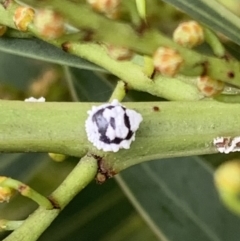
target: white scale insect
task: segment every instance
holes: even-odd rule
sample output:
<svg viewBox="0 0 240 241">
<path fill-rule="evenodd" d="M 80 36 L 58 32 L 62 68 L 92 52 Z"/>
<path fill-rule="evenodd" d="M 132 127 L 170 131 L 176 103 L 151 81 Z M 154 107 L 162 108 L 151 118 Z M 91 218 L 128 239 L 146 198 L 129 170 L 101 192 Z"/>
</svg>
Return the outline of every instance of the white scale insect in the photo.
<svg viewBox="0 0 240 241">
<path fill-rule="evenodd" d="M 218 137 L 213 140 L 213 144 L 217 149 L 220 153 L 223 153 L 227 154 L 231 152 L 239 152 L 240 150 L 240 137 L 238 136 L 236 137 Z"/>
<path fill-rule="evenodd" d="M 97 149 L 102 150 L 106 152 L 110 151 L 115 152 L 119 151 L 119 149 L 129 149 L 131 144 L 135 139 L 135 132 L 138 130 L 139 126 L 143 119 L 141 115 L 135 111 L 127 108 L 119 103 L 118 100 L 114 100 L 110 103 L 104 104 L 97 107 L 93 105 L 92 109 L 88 113 L 88 117 L 85 123 L 86 131 L 88 139 Z"/>
</svg>

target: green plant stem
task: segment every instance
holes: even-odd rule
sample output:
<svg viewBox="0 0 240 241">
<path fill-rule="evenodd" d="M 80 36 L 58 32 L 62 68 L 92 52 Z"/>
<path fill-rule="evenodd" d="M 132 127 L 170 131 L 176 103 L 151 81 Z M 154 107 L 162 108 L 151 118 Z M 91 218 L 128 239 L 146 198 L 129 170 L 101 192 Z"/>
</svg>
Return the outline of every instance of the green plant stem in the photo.
<svg viewBox="0 0 240 241">
<path fill-rule="evenodd" d="M 19 191 L 21 195 L 25 196 L 31 199 L 37 203 L 41 206 L 47 209 L 52 209 L 53 207 L 52 203 L 45 197 L 31 188 L 25 184 L 17 180 L 15 180 L 11 178 L 7 178 L 0 182 L 0 186 L 3 187 L 8 187 L 13 189 Z"/>
<path fill-rule="evenodd" d="M 33 241 L 37 240 L 44 231 L 58 215 L 63 208 L 73 199 L 73 197 L 89 184 L 95 176 L 97 171 L 97 162 L 92 156 L 88 156 L 83 157 L 77 165 L 58 188 L 53 192 L 50 198 L 60 207 L 57 209 L 47 210 L 41 207 L 40 207 L 30 216 L 24 222 L 21 226 L 6 238 L 5 237 L 4 241 Z"/>
<path fill-rule="evenodd" d="M 89 151 L 104 158 L 104 162 L 107 168 L 116 173 L 130 166 L 146 161 L 168 157 L 181 156 L 216 153 L 217 151 L 212 143 L 214 138 L 218 136 L 239 136 L 240 108 L 239 104 L 227 104 L 214 101 L 178 102 L 168 102 L 124 103 L 125 106 L 135 110 L 142 114 L 143 118 L 140 128 L 136 134 L 136 141 L 132 143 L 130 150 L 121 150 L 116 153 L 98 151 L 87 139 L 85 131 L 85 121 L 87 117 L 87 110 L 90 110 L 93 105 L 99 105 L 95 103 L 29 103 L 17 101 L 0 101 L 0 152 L 50 152 L 64 154 L 72 156 L 83 156 Z"/>
<path fill-rule="evenodd" d="M 211 48 L 213 52 L 217 57 L 222 58 L 226 55 L 226 51 L 223 45 L 220 41 L 218 37 L 209 29 L 208 28 L 204 28 L 204 36 L 205 40 L 209 45 Z"/>
<path fill-rule="evenodd" d="M 116 86 L 109 100 L 110 103 L 113 99 L 117 99 L 118 101 L 122 101 L 124 98 L 126 94 L 126 87 L 124 82 L 122 81 L 118 81 Z"/>
<path fill-rule="evenodd" d="M 95 44 L 82 43 L 74 42 L 68 42 L 65 46 L 65 50 L 70 53 L 74 54 L 90 61 L 106 69 L 117 76 L 121 79 L 127 84 L 127 88 L 145 92 L 171 100 L 198 100 L 204 97 L 202 95 L 195 86 L 187 84 L 176 78 L 164 77 L 159 75 L 158 77 L 153 80 L 147 77 L 147 76 L 142 69 L 141 66 L 135 64 L 129 61 L 118 61 L 114 60 L 107 55 L 104 48 L 99 45 Z M 61 46 L 62 40 L 51 41 L 57 46 Z"/>
<path fill-rule="evenodd" d="M 234 95 L 230 94 L 223 94 L 219 95 L 213 98 L 216 99 L 218 101 L 228 103 L 240 103 L 240 95 L 238 94 Z"/>
<path fill-rule="evenodd" d="M 10 230 L 14 230 L 18 228 L 22 225 L 24 221 L 16 221 L 10 220 L 0 219 L 0 232 Z"/>
</svg>

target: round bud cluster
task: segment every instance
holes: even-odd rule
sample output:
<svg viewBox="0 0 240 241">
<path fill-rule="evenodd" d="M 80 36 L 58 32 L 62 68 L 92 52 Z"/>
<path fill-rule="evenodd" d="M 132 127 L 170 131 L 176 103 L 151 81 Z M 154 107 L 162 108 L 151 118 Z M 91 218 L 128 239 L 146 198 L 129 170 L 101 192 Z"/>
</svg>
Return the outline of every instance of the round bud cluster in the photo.
<svg viewBox="0 0 240 241">
<path fill-rule="evenodd" d="M 173 40 L 180 45 L 184 46 L 185 47 L 191 48 L 200 44 L 204 41 L 204 33 L 202 28 L 197 22 L 193 21 L 189 21 L 187 22 L 181 23 L 175 30 L 173 34 Z"/>
<path fill-rule="evenodd" d="M 0 203 L 7 202 L 9 202 L 10 198 L 12 197 L 14 193 L 14 189 L 11 188 L 6 186 L 0 186 Z M 7 179 L 7 177 L 1 176 L 0 177 L 0 184 Z"/>
<path fill-rule="evenodd" d="M 27 31 L 28 25 L 33 21 L 35 13 L 33 9 L 29 7 L 21 6 L 15 10 L 13 20 L 16 27 L 21 31 Z"/>
<path fill-rule="evenodd" d="M 9 201 L 14 192 L 14 190 L 8 187 L 1 187 L 0 185 L 0 203 L 6 202 L 10 202 Z"/>
<path fill-rule="evenodd" d="M 120 104 L 117 100 L 114 100 L 110 103 L 104 104 L 97 107 L 93 106 L 91 110 L 88 113 L 88 117 L 85 124 L 88 139 L 97 149 L 102 150 L 106 152 L 110 151 L 115 152 L 119 151 L 119 149 L 129 149 L 131 144 L 135 139 L 135 133 L 138 129 L 140 124 L 142 121 L 142 116 L 134 110 L 128 109 Z"/>
<path fill-rule="evenodd" d="M 119 7 L 121 0 L 87 0 L 87 1 L 95 11 L 105 14 L 108 17 L 112 19 L 114 19 L 118 18 L 119 12 Z"/>
<path fill-rule="evenodd" d="M 168 76 L 174 76 L 179 70 L 181 66 L 184 61 L 180 54 L 176 51 L 172 49 L 165 47 L 159 47 L 155 52 L 153 56 L 153 62 L 155 69 L 163 75 Z"/>
<path fill-rule="evenodd" d="M 0 25 L 0 37 L 4 35 L 7 30 L 7 27 L 4 25 Z"/>
<path fill-rule="evenodd" d="M 123 47 L 116 46 L 109 44 L 105 44 L 107 51 L 108 54 L 112 59 L 117 60 L 129 60 L 133 57 L 133 53 L 130 49 Z"/>
<path fill-rule="evenodd" d="M 47 39 L 54 39 L 59 37 L 63 35 L 65 31 L 64 19 L 63 18 L 61 15 L 55 12 L 50 9 L 42 9 L 37 11 L 34 20 L 34 24 L 40 36 L 41 36 Z"/>
<path fill-rule="evenodd" d="M 223 91 L 225 84 L 221 81 L 217 81 L 219 80 L 212 79 L 208 76 L 199 76 L 197 80 L 197 87 L 202 94 L 207 97 L 211 97 L 219 94 Z"/>
<path fill-rule="evenodd" d="M 239 215 L 240 213 L 239 205 L 240 205 L 239 199 L 240 191 L 240 160 L 235 159 L 237 160 L 232 160 L 224 163 L 220 165 L 217 169 L 214 175 L 214 182 L 220 197 L 222 200 L 224 205 L 229 208 L 232 212 Z"/>
<path fill-rule="evenodd" d="M 216 171 L 214 177 L 215 183 L 217 187 L 223 190 L 228 190 L 228 192 L 235 193 L 240 192 L 240 160 L 232 160 L 227 162 L 226 162 L 219 166 Z"/>
</svg>

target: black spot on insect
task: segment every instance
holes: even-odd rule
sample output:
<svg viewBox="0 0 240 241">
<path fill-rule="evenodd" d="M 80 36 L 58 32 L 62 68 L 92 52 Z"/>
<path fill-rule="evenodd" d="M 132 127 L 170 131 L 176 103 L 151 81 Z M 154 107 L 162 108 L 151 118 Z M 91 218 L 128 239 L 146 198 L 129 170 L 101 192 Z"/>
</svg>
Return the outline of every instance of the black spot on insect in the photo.
<svg viewBox="0 0 240 241">
<path fill-rule="evenodd" d="M 111 126 L 115 131 L 116 127 L 115 119 L 111 117 L 110 120 L 110 124 Z"/>
<path fill-rule="evenodd" d="M 95 122 L 98 128 L 98 132 L 103 136 L 107 135 L 106 134 L 106 133 L 108 126 L 109 123 L 108 122 L 104 117 L 103 115 L 104 109 L 101 109 L 97 111 L 92 117 L 92 121 Z"/>
<path fill-rule="evenodd" d="M 125 112 L 124 115 L 124 122 L 125 126 L 129 129 L 131 128 L 130 123 L 130 122 L 129 118 Z"/>
<path fill-rule="evenodd" d="M 92 121 L 96 124 L 98 128 L 98 132 L 100 135 L 100 136 L 99 140 L 107 144 L 120 144 L 122 141 L 131 139 L 134 133 L 130 130 L 130 122 L 129 118 L 125 112 L 124 115 L 124 123 L 125 125 L 128 129 L 129 130 L 125 138 L 121 138 L 117 137 L 112 140 L 110 140 L 106 133 L 109 126 L 110 125 L 115 131 L 116 127 L 115 119 L 110 117 L 110 122 L 109 122 L 104 118 L 103 113 L 106 110 L 104 108 L 97 111 L 92 117 Z M 112 109 L 115 107 L 113 106 L 107 106 L 106 109 Z M 126 108 L 122 107 L 123 110 L 126 111 Z"/>
</svg>

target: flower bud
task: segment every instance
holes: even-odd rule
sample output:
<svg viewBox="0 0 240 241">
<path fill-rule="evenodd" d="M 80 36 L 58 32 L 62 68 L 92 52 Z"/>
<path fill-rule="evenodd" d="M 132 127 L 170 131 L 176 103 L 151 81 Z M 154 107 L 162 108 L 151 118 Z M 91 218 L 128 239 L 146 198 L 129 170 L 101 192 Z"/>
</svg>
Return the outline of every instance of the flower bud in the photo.
<svg viewBox="0 0 240 241">
<path fill-rule="evenodd" d="M 7 187 L 3 186 L 4 187 L 0 186 L 0 204 L 1 203 L 5 202 L 9 202 L 9 201 L 11 197 L 14 193 L 14 190 L 13 189 L 6 186 Z M 0 184 L 1 186 L 1 182 L 3 182 L 6 178 L 7 180 L 7 177 L 1 176 L 0 177 Z"/>
<path fill-rule="evenodd" d="M 239 198 L 240 192 L 240 161 L 238 160 L 234 160 L 223 163 L 218 169 L 217 169 L 214 175 L 214 182 L 220 197 L 226 207 L 227 207 L 234 213 L 240 215 L 240 202 Z"/>
<path fill-rule="evenodd" d="M 59 14 L 49 9 L 40 9 L 36 14 L 34 20 L 34 24 L 40 36 L 41 36 L 47 39 L 54 39 L 59 37 L 63 35 L 65 30 L 64 21 L 63 17 Z"/>
<path fill-rule="evenodd" d="M 0 203 L 6 202 L 10 202 L 9 201 L 12 196 L 14 192 L 14 190 L 8 187 L 1 187 L 0 185 Z"/>
<path fill-rule="evenodd" d="M 56 161 L 57 162 L 61 162 L 65 160 L 66 159 L 66 155 L 54 153 L 48 153 L 48 154 L 52 160 Z"/>
<path fill-rule="evenodd" d="M 165 47 L 159 47 L 155 52 L 153 56 L 153 62 L 155 69 L 163 75 L 169 76 L 173 76 L 177 73 L 181 66 L 184 61 L 180 54 L 176 51 L 172 49 Z"/>
<path fill-rule="evenodd" d="M 15 24 L 16 27 L 21 31 L 27 31 L 28 26 L 33 20 L 35 12 L 34 11 L 32 8 L 23 6 L 20 6 L 15 10 L 13 20 Z"/>
<path fill-rule="evenodd" d="M 117 60 L 130 60 L 132 58 L 133 54 L 133 53 L 130 49 L 123 47 L 116 46 L 109 44 L 105 44 L 107 51 L 108 54 L 112 59 Z"/>
<path fill-rule="evenodd" d="M 7 30 L 7 27 L 4 25 L 0 25 L 0 37 L 4 35 Z"/>
<path fill-rule="evenodd" d="M 212 79 L 208 76 L 199 76 L 197 80 L 197 87 L 202 94 L 207 97 L 211 97 L 221 93 L 223 91 L 225 84 L 221 81 L 217 81 L 219 80 Z"/>
<path fill-rule="evenodd" d="M 95 11 L 103 13 L 108 17 L 114 19 L 116 19 L 118 17 L 119 11 L 119 7 L 121 0 L 87 0 L 87 1 Z"/>
<path fill-rule="evenodd" d="M 175 30 L 173 34 L 173 40 L 180 45 L 184 46 L 185 47 L 191 48 L 200 44 L 204 41 L 204 33 L 202 28 L 197 22 L 193 21 L 189 21 L 187 22 L 181 23 Z"/>
<path fill-rule="evenodd" d="M 214 177 L 215 185 L 219 188 L 223 190 L 225 190 L 232 193 L 240 193 L 240 161 L 238 160 L 232 160 L 227 162 L 226 162 L 219 166 L 214 175 Z"/>
</svg>

